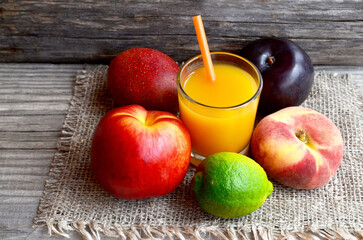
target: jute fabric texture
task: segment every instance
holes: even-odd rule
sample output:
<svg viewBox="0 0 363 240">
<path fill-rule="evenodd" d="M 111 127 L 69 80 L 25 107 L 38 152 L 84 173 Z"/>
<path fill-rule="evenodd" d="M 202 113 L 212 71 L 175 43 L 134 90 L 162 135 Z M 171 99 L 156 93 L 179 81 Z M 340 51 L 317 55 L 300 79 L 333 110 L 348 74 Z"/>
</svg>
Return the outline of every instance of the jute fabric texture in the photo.
<svg viewBox="0 0 363 240">
<path fill-rule="evenodd" d="M 90 159 L 90 150 L 93 133 L 99 121 L 115 105 L 107 92 L 107 66 L 102 65 L 77 72 L 73 97 L 63 126 L 62 137 L 50 168 L 49 178 L 46 182 L 44 193 L 39 206 L 38 213 L 34 221 L 35 226 L 48 226 L 49 232 L 68 237 L 70 231 L 76 231 L 87 239 L 101 239 L 103 235 L 118 237 L 122 239 L 200 239 L 205 238 L 228 239 L 244 239 L 250 237 L 258 239 L 275 239 L 288 238 L 313 239 L 317 237 L 328 239 L 363 239 L 363 170 L 362 145 L 363 141 L 362 122 L 362 94 L 358 87 L 350 79 L 348 74 L 327 74 L 323 72 L 316 72 L 312 92 L 303 105 L 322 113 L 331 119 L 341 131 L 344 141 L 344 156 L 338 171 L 325 187 L 314 190 L 298 190 L 286 187 L 274 182 L 274 192 L 258 210 L 246 216 L 233 219 L 222 219 L 203 212 L 192 197 L 190 189 L 190 184 L 195 170 L 191 166 L 181 185 L 172 193 L 162 197 L 143 200 L 123 200 L 112 197 L 99 185 L 91 170 Z"/>
</svg>

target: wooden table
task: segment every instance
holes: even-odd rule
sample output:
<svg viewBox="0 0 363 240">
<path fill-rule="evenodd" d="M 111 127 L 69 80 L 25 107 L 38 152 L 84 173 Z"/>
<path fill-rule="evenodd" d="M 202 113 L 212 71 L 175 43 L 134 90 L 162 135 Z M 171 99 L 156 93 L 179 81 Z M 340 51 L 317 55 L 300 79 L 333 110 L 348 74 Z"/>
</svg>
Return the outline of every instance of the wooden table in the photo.
<svg viewBox="0 0 363 240">
<path fill-rule="evenodd" d="M 314 69 L 337 73 L 350 72 L 354 80 L 363 88 L 363 33 L 362 28 L 363 2 L 358 0 L 336 0 L 328 1 L 306 0 L 281 0 L 239 1 L 231 0 L 185 1 L 165 0 L 161 1 L 129 0 L 110 1 L 102 0 L 80 0 L 76 1 L 56 0 L 39 1 L 19 0 L 0 1 L 0 239 L 45 239 L 48 235 L 46 228 L 33 229 L 32 225 L 48 174 L 50 165 L 57 147 L 57 142 L 60 137 L 62 124 L 68 109 L 77 70 L 84 69 L 83 63 L 107 63 L 121 51 L 133 47 L 146 47 L 158 49 L 179 62 L 199 54 L 199 50 L 191 17 L 200 14 L 202 15 L 211 51 L 224 51 L 238 53 L 246 43 L 261 37 L 272 36 L 291 39 L 300 45 L 308 54 L 315 65 L 322 65 Z M 79 235 L 73 234 L 72 238 L 77 239 Z M 71 63 L 69 64 L 47 64 L 49 63 Z M 339 66 L 325 66 L 334 64 Z"/>
<path fill-rule="evenodd" d="M 86 65 L 74 64 L 26 64 L 2 63 L 0 67 L 0 239 L 45 239 L 49 237 L 46 227 L 33 229 L 32 225 L 48 174 L 50 164 L 57 147 L 57 142 L 60 137 L 62 124 L 68 109 L 77 70 L 85 69 Z M 315 66 L 316 71 L 321 70 L 338 73 L 348 72 L 363 90 L 363 67 L 333 66 Z M 81 239 L 76 233 L 71 233 L 72 239 Z M 52 236 L 52 239 L 62 239 L 57 236 Z"/>
</svg>

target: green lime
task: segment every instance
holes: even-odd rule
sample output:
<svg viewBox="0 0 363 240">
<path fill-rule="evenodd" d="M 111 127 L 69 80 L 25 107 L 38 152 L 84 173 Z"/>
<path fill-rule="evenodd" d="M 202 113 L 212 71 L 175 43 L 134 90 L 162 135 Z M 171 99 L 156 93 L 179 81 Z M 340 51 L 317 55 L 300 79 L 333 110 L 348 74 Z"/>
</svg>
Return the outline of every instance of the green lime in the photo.
<svg viewBox="0 0 363 240">
<path fill-rule="evenodd" d="M 264 169 L 257 163 L 253 160 L 241 154 L 228 152 L 221 152 L 209 156 L 198 166 L 192 181 L 192 191 L 198 203 L 203 210 L 215 216 L 226 218 L 233 218 L 246 215 L 258 209 L 272 193 L 273 189 L 273 185 L 268 179 Z"/>
</svg>

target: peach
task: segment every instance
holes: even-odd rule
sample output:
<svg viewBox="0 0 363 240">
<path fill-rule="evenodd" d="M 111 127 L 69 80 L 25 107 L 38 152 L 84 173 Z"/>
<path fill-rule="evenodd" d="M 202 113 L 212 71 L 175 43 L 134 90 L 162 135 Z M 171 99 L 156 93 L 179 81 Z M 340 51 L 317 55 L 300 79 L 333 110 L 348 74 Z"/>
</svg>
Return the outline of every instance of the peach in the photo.
<svg viewBox="0 0 363 240">
<path fill-rule="evenodd" d="M 260 121 L 256 127 L 251 140 L 251 150 L 254 158 L 265 170 L 269 177 L 286 186 L 299 189 L 313 189 L 325 186 L 336 172 L 341 162 L 343 155 L 343 140 L 340 132 L 331 120 L 319 112 L 303 107 L 288 107 L 267 116 Z"/>
</svg>

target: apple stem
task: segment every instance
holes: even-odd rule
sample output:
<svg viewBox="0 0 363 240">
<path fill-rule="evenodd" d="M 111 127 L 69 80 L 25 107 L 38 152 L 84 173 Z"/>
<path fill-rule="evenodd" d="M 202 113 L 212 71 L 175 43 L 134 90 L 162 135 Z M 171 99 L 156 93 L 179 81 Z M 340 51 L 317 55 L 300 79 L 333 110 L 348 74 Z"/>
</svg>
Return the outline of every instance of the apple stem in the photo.
<svg viewBox="0 0 363 240">
<path fill-rule="evenodd" d="M 302 142 L 306 144 L 308 143 L 308 137 L 304 131 L 300 129 L 298 129 L 298 130 L 295 134 L 298 139 Z"/>
<path fill-rule="evenodd" d="M 271 65 L 275 62 L 275 60 L 274 56 L 270 56 L 267 61 L 266 64 Z"/>
</svg>

